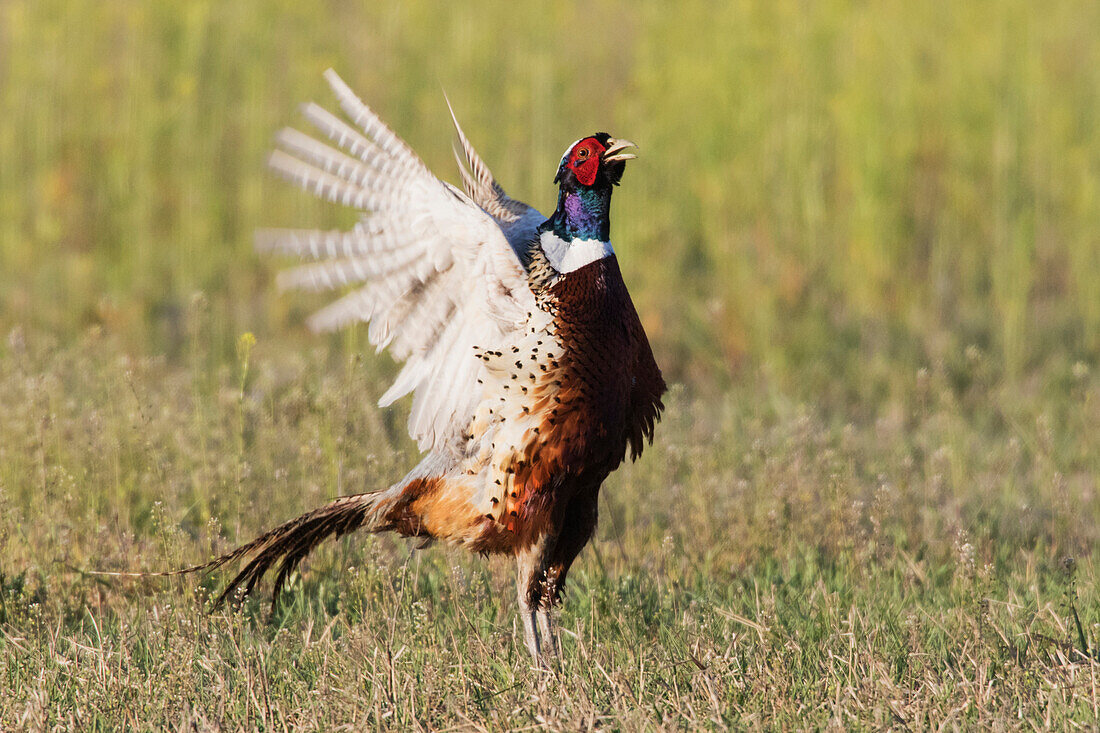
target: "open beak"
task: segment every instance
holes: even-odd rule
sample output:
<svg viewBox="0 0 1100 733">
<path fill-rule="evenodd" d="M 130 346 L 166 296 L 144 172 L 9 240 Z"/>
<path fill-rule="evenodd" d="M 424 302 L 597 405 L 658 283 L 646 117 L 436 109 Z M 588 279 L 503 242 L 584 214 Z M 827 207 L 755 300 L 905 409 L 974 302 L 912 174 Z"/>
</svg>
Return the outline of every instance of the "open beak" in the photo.
<svg viewBox="0 0 1100 733">
<path fill-rule="evenodd" d="M 604 162 L 626 161 L 638 157 L 633 153 L 624 151 L 629 148 L 637 149 L 637 145 L 629 140 L 612 138 L 608 140 L 607 147 L 603 155 Z"/>
</svg>

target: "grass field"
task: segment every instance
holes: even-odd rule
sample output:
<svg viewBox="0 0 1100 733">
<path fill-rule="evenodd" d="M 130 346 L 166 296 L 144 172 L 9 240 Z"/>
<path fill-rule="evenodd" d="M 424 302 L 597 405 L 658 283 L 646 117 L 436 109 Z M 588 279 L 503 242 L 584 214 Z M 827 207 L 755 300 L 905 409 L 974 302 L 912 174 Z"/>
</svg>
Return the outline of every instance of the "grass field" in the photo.
<svg viewBox="0 0 1100 733">
<path fill-rule="evenodd" d="M 1094 552 L 1100 532 L 1100 67 L 1100 4 L 1081 2 L 866 3 L 606 2 L 519 11 L 513 3 L 431 4 L 244 2 L 0 0 L 0 729 L 357 729 L 1089 728 L 1100 722 L 1100 596 Z M 612 234 L 630 288 L 673 390 L 653 448 L 605 484 L 598 540 L 581 555 L 562 615 L 564 658 L 558 674 L 541 680 L 521 647 L 510 563 L 359 535 L 318 551 L 269 619 L 263 593 L 237 613 L 206 613 L 204 603 L 226 578 L 110 581 L 83 570 L 166 569 L 199 562 L 332 496 L 388 485 L 416 460 L 402 412 L 373 406 L 396 371 L 356 330 L 321 339 L 301 325 L 317 299 L 275 293 L 273 263 L 251 252 L 257 226 L 347 224 L 348 216 L 269 179 L 262 164 L 273 135 L 305 100 L 329 101 L 320 73 L 332 65 L 445 177 L 453 178 L 444 88 L 471 138 L 510 192 L 545 209 L 555 200 L 550 181 L 562 147 L 599 128 L 641 143 L 616 198 Z"/>
</svg>

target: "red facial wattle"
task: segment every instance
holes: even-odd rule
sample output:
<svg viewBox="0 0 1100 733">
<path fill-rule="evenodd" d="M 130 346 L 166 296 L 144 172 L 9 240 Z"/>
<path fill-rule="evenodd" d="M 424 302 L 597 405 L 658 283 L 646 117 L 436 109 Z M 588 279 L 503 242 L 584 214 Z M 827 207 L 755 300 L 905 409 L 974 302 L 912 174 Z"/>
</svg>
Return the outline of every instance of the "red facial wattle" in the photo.
<svg viewBox="0 0 1100 733">
<path fill-rule="evenodd" d="M 595 182 L 599 169 L 601 157 L 607 148 L 596 139 L 591 137 L 583 140 L 575 145 L 571 153 L 568 166 L 577 178 L 578 182 L 585 186 L 590 186 Z"/>
</svg>

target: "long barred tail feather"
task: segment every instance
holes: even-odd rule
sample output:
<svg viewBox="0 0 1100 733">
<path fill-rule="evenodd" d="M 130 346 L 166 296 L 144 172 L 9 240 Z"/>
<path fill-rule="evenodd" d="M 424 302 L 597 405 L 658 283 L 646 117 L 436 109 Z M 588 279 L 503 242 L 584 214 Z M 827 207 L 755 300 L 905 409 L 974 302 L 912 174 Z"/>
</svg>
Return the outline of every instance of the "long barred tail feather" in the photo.
<svg viewBox="0 0 1100 733">
<path fill-rule="evenodd" d="M 251 560 L 225 587 L 213 605 L 213 609 L 219 608 L 243 586 L 242 597 L 248 595 L 259 581 L 274 564 L 279 563 L 272 596 L 272 609 L 276 605 L 289 575 L 310 552 L 329 537 L 340 537 L 356 530 L 378 531 L 384 529 L 386 510 L 396 495 L 394 490 L 341 497 L 320 508 L 313 510 L 268 531 L 250 542 L 206 563 L 176 570 L 157 572 L 85 571 L 89 574 L 116 577 L 171 577 L 211 571 L 237 560 L 251 556 Z"/>
</svg>

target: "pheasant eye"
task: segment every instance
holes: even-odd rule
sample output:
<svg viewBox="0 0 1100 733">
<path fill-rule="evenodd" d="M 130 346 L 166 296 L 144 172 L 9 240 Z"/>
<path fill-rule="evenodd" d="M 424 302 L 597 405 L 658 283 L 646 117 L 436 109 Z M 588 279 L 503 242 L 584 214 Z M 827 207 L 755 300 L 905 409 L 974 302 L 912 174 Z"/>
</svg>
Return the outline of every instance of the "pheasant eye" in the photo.
<svg viewBox="0 0 1100 733">
<path fill-rule="evenodd" d="M 578 150 L 577 155 L 578 160 L 584 160 L 588 158 L 591 152 L 586 148 L 582 148 Z"/>
</svg>

